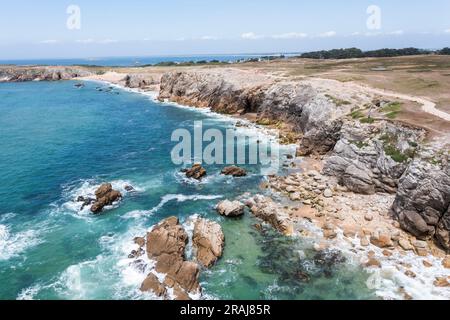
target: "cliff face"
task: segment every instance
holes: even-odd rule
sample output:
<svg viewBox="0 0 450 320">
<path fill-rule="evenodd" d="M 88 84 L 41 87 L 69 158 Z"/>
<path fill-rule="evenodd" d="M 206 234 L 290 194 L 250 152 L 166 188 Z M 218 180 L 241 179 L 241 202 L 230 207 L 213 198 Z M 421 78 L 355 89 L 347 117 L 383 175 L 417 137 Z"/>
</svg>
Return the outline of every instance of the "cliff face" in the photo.
<svg viewBox="0 0 450 320">
<path fill-rule="evenodd" d="M 0 82 L 14 82 L 37 81 L 50 81 L 69 80 L 78 77 L 89 76 L 91 73 L 87 71 L 80 69 L 69 67 L 7 67 L 5 68 L 0 68 Z"/>
<path fill-rule="evenodd" d="M 259 119 L 280 120 L 292 125 L 295 132 L 303 134 L 300 150 L 305 154 L 315 152 L 323 154 L 332 149 L 339 137 L 339 133 L 342 123 L 340 117 L 350 111 L 345 108 L 339 108 L 322 94 L 316 91 L 312 86 L 294 82 L 277 82 L 262 76 L 258 78 L 246 78 L 246 74 L 236 71 L 231 71 L 227 74 L 211 72 L 175 72 L 162 75 L 159 99 L 165 99 L 182 104 L 198 107 L 208 107 L 217 113 L 234 114 L 257 113 Z"/>
<path fill-rule="evenodd" d="M 330 175 L 339 177 L 340 182 L 351 191 L 364 194 L 373 194 L 377 192 L 396 193 L 399 181 L 414 156 L 418 145 L 423 139 L 425 135 L 425 131 L 398 124 L 382 121 L 370 125 L 348 120 L 342 128 L 340 138 L 325 164 L 324 173 Z"/>
<path fill-rule="evenodd" d="M 438 150 L 422 150 L 415 160 L 412 162 L 400 180 L 396 199 L 394 203 L 393 208 L 402 227 L 420 239 L 426 240 L 435 238 L 442 247 L 450 250 L 450 169 L 448 162 L 448 151 Z"/>
</svg>

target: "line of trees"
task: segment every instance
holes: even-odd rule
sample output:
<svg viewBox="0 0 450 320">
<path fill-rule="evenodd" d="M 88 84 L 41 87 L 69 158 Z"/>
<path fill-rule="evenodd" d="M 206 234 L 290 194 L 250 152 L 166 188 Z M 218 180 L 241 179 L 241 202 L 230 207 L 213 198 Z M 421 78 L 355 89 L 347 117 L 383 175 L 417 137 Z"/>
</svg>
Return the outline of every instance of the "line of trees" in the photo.
<svg viewBox="0 0 450 320">
<path fill-rule="evenodd" d="M 304 53 L 300 56 L 301 58 L 318 59 L 348 59 L 355 58 L 378 57 L 397 57 L 401 56 L 424 55 L 437 54 L 446 55 L 450 55 L 450 48 L 445 48 L 441 50 L 427 50 L 415 48 L 393 49 L 383 49 L 368 51 L 363 51 L 357 48 L 348 48 L 344 49 L 340 49 L 326 50 Z"/>
</svg>

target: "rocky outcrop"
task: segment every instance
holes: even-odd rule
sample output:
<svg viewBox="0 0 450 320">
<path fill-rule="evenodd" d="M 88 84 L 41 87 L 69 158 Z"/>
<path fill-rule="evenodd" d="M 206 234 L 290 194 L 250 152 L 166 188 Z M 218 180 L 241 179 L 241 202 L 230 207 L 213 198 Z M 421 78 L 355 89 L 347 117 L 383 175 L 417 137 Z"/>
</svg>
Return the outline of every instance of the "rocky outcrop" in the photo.
<svg viewBox="0 0 450 320">
<path fill-rule="evenodd" d="M 402 228 L 413 234 L 420 239 L 425 240 L 433 238 L 444 248 L 450 251 L 450 167 L 448 164 L 448 150 L 423 150 L 408 168 L 400 181 L 397 196 L 393 206 L 393 210 L 397 216 Z"/>
<path fill-rule="evenodd" d="M 228 166 L 230 167 L 226 167 L 220 172 L 224 175 L 236 177 L 243 177 L 247 175 L 247 171 L 242 168 L 235 166 Z"/>
<path fill-rule="evenodd" d="M 87 71 L 80 68 L 68 67 L 4 67 L 0 69 L 0 82 L 14 82 L 37 81 L 53 81 L 68 80 L 79 77 L 83 77 L 91 75 L 91 73 Z"/>
<path fill-rule="evenodd" d="M 111 205 L 122 198 L 122 194 L 119 191 L 113 190 L 112 185 L 109 183 L 101 185 L 95 192 L 96 198 L 96 199 L 91 208 L 91 212 L 95 214 L 101 213 L 104 208 L 105 207 Z"/>
<path fill-rule="evenodd" d="M 230 114 L 259 113 L 257 117 L 277 121 L 283 121 L 291 125 L 294 131 L 303 135 L 300 149 L 302 154 L 319 153 L 325 153 L 332 149 L 339 138 L 339 134 L 342 123 L 340 118 L 350 111 L 348 106 L 338 106 L 323 94 L 318 92 L 310 85 L 294 82 L 277 82 L 273 79 L 262 75 L 257 76 L 238 70 L 230 70 L 218 72 L 209 70 L 205 72 L 174 72 L 163 75 L 161 82 L 159 99 L 168 100 L 187 105 L 198 107 L 208 107 L 216 112 Z"/>
<path fill-rule="evenodd" d="M 289 236 L 293 235 L 294 231 L 293 223 L 290 218 L 288 213 L 287 213 L 277 204 L 271 199 L 260 195 L 258 195 L 248 200 L 247 199 L 246 204 L 250 209 L 254 216 L 255 216 L 270 224 L 273 228 L 285 235 Z"/>
<path fill-rule="evenodd" d="M 195 164 L 191 167 L 193 168 L 185 169 L 183 169 L 182 172 L 186 174 L 186 177 L 198 180 L 201 180 L 207 173 L 205 169 L 199 164 Z"/>
<path fill-rule="evenodd" d="M 268 82 L 264 79 L 254 81 L 250 84 L 243 79 L 240 81 L 230 81 L 231 77 L 227 77 L 222 73 L 215 73 L 214 71 L 202 72 L 173 72 L 164 74 L 161 79 L 160 92 L 159 98 L 162 100 L 167 99 L 182 104 L 198 107 L 207 107 L 216 112 L 230 114 L 241 112 L 256 112 L 259 105 L 263 102 L 264 96 L 264 89 Z M 230 75 L 235 72 L 228 71 Z"/>
<path fill-rule="evenodd" d="M 218 223 L 211 221 L 203 219 L 196 219 L 193 234 L 193 244 L 196 254 L 196 258 L 199 263 L 203 266 L 207 268 L 213 266 L 222 255 L 223 251 L 225 238 L 221 227 Z"/>
<path fill-rule="evenodd" d="M 325 174 L 338 177 L 341 184 L 345 186 L 351 191 L 363 194 L 371 194 L 378 192 L 396 193 L 398 182 L 414 156 L 417 146 L 424 139 L 425 131 L 398 124 L 383 121 L 372 124 L 364 124 L 357 122 L 348 122 L 343 126 L 340 139 L 335 146 L 331 155 L 326 161 L 324 169 Z"/>
<path fill-rule="evenodd" d="M 238 201 L 233 201 L 225 200 L 221 202 L 220 201 L 216 207 L 217 212 L 221 215 L 227 217 L 236 217 L 244 215 L 245 205 Z"/>
<path fill-rule="evenodd" d="M 157 83 L 153 78 L 140 74 L 130 74 L 126 76 L 124 80 L 125 84 L 126 87 L 135 89 L 137 88 L 141 89 L 145 89 L 148 87 Z"/>
<path fill-rule="evenodd" d="M 162 296 L 167 292 L 167 288 L 173 288 L 177 299 L 188 299 L 190 293 L 195 294 L 201 290 L 198 280 L 200 269 L 197 263 L 185 260 L 185 250 L 188 239 L 188 236 L 184 229 L 179 223 L 178 218 L 171 217 L 164 220 L 156 226 L 147 234 L 146 241 L 146 250 L 148 258 L 155 261 L 155 272 L 167 275 L 162 284 L 152 272 L 141 285 L 141 291 L 152 291 L 157 295 Z"/>
</svg>

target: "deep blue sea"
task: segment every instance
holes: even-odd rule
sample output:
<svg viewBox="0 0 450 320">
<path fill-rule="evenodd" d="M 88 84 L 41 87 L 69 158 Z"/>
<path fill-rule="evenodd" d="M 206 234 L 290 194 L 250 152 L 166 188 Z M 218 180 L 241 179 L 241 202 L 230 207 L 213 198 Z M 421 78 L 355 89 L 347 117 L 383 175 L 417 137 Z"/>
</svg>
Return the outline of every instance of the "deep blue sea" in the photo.
<svg viewBox="0 0 450 320">
<path fill-rule="evenodd" d="M 235 62 L 241 60 L 246 60 L 252 58 L 257 58 L 264 55 L 241 54 L 239 55 L 208 55 L 174 56 L 160 56 L 138 57 L 112 57 L 96 58 L 62 59 L 37 59 L 15 60 L 0 60 L 0 65 L 5 64 L 24 66 L 22 65 L 58 65 L 62 66 L 83 65 L 109 66 L 128 67 L 132 66 L 151 65 L 163 62 L 174 62 L 178 63 L 185 62 L 189 62 L 208 61 L 217 60 L 221 62 Z"/>
<path fill-rule="evenodd" d="M 234 126 L 234 122 L 222 117 L 190 109 L 155 102 L 147 96 L 118 89 L 98 91 L 99 83 L 87 82 L 84 88 L 75 88 L 73 82 L 0 83 L 0 299 L 152 299 L 150 295 L 143 295 L 138 289 L 145 276 L 130 265 L 129 255 L 135 236 L 143 236 L 150 227 L 165 217 L 177 215 L 183 223 L 195 214 L 217 221 L 222 225 L 226 239 L 225 255 L 212 270 L 202 272 L 201 281 L 206 298 L 231 299 L 363 299 L 375 297 L 366 284 L 368 274 L 333 255 L 319 256 L 313 249 L 314 242 L 305 238 L 286 239 L 266 227 L 262 234 L 252 227 L 258 221 L 248 214 L 242 219 L 225 219 L 217 215 L 213 207 L 221 199 L 238 197 L 245 193 L 257 193 L 263 179 L 257 166 L 248 166 L 249 176 L 240 180 L 219 175 L 221 166 L 206 166 L 209 175 L 201 184 L 187 180 L 178 172 L 181 168 L 172 163 L 170 153 L 175 143 L 169 140 L 174 129 L 181 128 L 192 130 L 194 120 L 202 120 L 204 127 L 223 130 Z M 120 204 L 99 216 L 90 215 L 87 210 L 81 211 L 75 200 L 78 195 L 90 195 L 102 182 L 110 182 L 125 195 Z M 137 190 L 127 193 L 123 188 L 129 183 Z"/>
</svg>

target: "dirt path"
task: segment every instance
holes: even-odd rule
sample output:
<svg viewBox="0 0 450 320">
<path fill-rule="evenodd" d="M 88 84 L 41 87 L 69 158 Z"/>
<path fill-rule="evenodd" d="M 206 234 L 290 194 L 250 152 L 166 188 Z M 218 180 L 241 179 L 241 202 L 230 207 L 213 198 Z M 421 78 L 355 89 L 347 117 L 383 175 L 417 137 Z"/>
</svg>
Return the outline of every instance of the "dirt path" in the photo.
<svg viewBox="0 0 450 320">
<path fill-rule="evenodd" d="M 414 102 L 422 105 L 422 110 L 427 113 L 446 121 L 450 121 L 450 114 L 440 110 L 436 109 L 436 104 L 433 102 L 422 97 L 418 97 L 400 93 L 371 87 L 354 82 L 342 82 L 335 80 L 323 78 L 317 78 L 308 78 L 302 81 L 306 82 L 317 88 L 321 88 L 334 94 L 338 94 L 343 98 L 347 98 L 355 96 L 358 96 L 367 102 L 374 98 L 375 95 L 386 97 Z M 347 99 L 351 101 L 353 99 Z"/>
<path fill-rule="evenodd" d="M 436 109 L 436 105 L 435 103 L 424 98 L 403 94 L 385 90 L 379 89 L 374 88 L 353 83 L 352 84 L 360 87 L 364 90 L 368 91 L 372 93 L 388 97 L 404 100 L 410 101 L 418 103 L 422 105 L 422 110 L 425 112 L 440 118 L 447 121 L 450 121 L 450 114 L 440 110 Z"/>
</svg>

